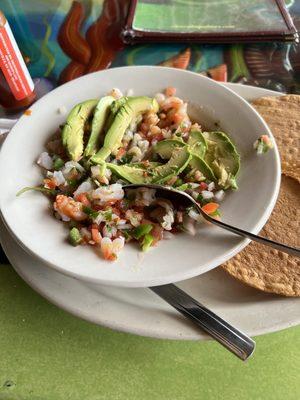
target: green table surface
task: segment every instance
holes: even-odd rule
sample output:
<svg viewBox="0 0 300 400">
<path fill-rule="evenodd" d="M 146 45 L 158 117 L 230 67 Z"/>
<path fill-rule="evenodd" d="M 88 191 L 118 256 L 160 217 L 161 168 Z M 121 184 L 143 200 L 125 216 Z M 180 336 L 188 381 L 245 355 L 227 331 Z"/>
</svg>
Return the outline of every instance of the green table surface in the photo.
<svg viewBox="0 0 300 400">
<path fill-rule="evenodd" d="M 254 356 L 246 363 L 241 362 L 215 342 L 192 342 L 149 339 L 112 331 L 78 319 L 50 304 L 26 285 L 9 265 L 0 266 L 0 400 L 111 400 L 158 400 L 216 400 L 296 400 L 300 399 L 300 326 L 257 338 L 257 347 Z M 296 44 L 264 43 L 230 46 L 192 45 L 189 50 L 191 55 L 184 68 L 211 76 L 223 81 L 242 82 L 281 91 L 300 93 L 300 46 Z M 9 21 L 21 50 L 26 57 L 31 76 L 50 90 L 60 82 L 68 80 L 64 74 L 65 68 L 74 67 L 74 60 L 60 46 L 57 40 L 57 34 L 72 6 L 72 0 L 0 0 L 0 7 Z M 106 24 L 100 15 L 118 19 L 124 14 L 116 6 L 118 2 L 110 0 L 79 0 L 86 10 L 81 35 L 84 41 L 88 29 L 114 28 L 98 35 L 100 43 L 92 44 L 91 53 L 95 52 L 97 69 L 106 68 L 112 60 L 112 66 L 148 64 L 153 65 L 180 57 L 181 52 L 186 51 L 187 44 L 144 45 L 128 47 L 108 58 L 101 45 L 107 48 L 120 23 Z M 285 0 L 296 24 L 300 28 L 300 1 Z M 82 65 L 80 74 L 93 70 L 89 65 Z M 70 44 L 76 46 L 77 34 L 69 36 Z M 107 13 L 101 10 L 104 3 Z M 116 41 L 114 48 L 121 44 Z"/>
<path fill-rule="evenodd" d="M 0 266 L 0 400 L 68 400 L 128 399 L 133 400 L 162 399 L 166 400 L 189 399 L 215 399 L 296 400 L 300 398 L 300 326 L 279 332 L 257 337 L 257 347 L 254 356 L 245 363 L 241 362 L 214 341 L 199 342 L 177 341 L 151 339 L 112 331 L 81 320 L 59 309 L 42 298 L 21 280 L 11 266 Z"/>
</svg>

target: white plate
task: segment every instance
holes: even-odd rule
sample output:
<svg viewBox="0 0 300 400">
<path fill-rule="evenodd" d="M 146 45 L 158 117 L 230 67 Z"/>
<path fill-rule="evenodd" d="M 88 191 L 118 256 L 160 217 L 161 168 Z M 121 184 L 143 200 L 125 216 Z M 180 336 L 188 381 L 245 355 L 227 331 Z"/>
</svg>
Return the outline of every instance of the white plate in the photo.
<svg viewBox="0 0 300 400">
<path fill-rule="evenodd" d="M 257 233 L 266 222 L 273 208 L 278 194 L 280 179 L 280 166 L 277 148 L 262 157 L 257 156 L 253 148 L 254 141 L 264 133 L 271 134 L 263 120 L 249 104 L 230 90 L 210 79 L 183 70 L 154 67 L 127 67 L 107 70 L 85 76 L 60 87 L 51 92 L 34 104 L 31 117 L 23 116 L 11 131 L 3 146 L 0 156 L 0 179 L 1 183 L 0 204 L 2 214 L 9 229 L 23 247 L 60 272 L 91 282 L 119 286 L 136 287 L 158 285 L 190 278 L 205 272 L 228 260 L 245 246 L 248 241 L 221 229 L 203 224 L 194 238 L 186 234 L 176 235 L 174 239 L 160 242 L 158 247 L 144 254 L 137 250 L 137 246 L 127 245 L 115 264 L 105 261 L 89 246 L 73 248 L 66 241 L 66 227 L 56 221 L 48 210 L 48 199 L 36 192 L 28 192 L 17 199 L 16 194 L 22 187 L 38 185 L 41 181 L 41 170 L 35 163 L 38 156 L 44 149 L 45 142 L 66 117 L 57 113 L 58 106 L 64 105 L 69 110 L 74 104 L 89 98 L 100 97 L 113 87 L 118 87 L 123 91 L 131 87 L 136 95 L 146 94 L 153 95 L 167 86 L 176 85 L 179 96 L 188 100 L 193 104 L 204 106 L 198 109 L 197 114 L 206 126 L 220 121 L 223 129 L 233 137 L 242 156 L 242 163 L 238 191 L 228 193 L 222 205 L 223 220 L 246 230 Z"/>
<path fill-rule="evenodd" d="M 79 317 L 98 324 L 117 330 L 150 337 L 187 340 L 206 339 L 207 337 L 164 302 L 147 289 L 132 289 L 109 287 L 85 283 L 63 275 L 44 265 L 35 258 L 28 255 L 13 241 L 4 227 L 0 223 L 0 239 L 5 250 L 16 271 L 31 287 L 54 304 Z M 300 324 L 300 299 L 288 298 L 263 293 L 244 285 L 233 279 L 220 269 L 215 269 L 196 278 L 182 282 L 179 286 L 233 324 L 253 336 L 275 331 Z M 278 95 L 278 93 L 258 88 L 232 84 L 226 84 L 249 100 L 266 95 Z"/>
</svg>

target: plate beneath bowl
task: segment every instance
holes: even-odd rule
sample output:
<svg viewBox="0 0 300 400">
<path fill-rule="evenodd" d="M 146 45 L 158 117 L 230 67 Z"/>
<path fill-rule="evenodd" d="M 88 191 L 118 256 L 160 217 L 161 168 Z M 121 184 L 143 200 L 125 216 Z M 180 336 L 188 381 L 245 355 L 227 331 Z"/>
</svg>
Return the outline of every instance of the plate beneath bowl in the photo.
<svg viewBox="0 0 300 400">
<path fill-rule="evenodd" d="M 241 154 L 242 162 L 238 192 L 228 192 L 222 204 L 223 219 L 242 229 L 256 233 L 260 230 L 267 220 L 273 208 L 278 194 L 280 178 L 280 164 L 277 148 L 261 157 L 257 156 L 253 148 L 254 141 L 263 133 L 270 133 L 268 127 L 254 109 L 235 93 L 212 80 L 191 72 L 170 68 L 144 66 L 115 68 L 84 76 L 59 87 L 46 95 L 33 105 L 31 115 L 22 117 L 14 127 L 3 144 L 0 156 L 0 177 L 1 183 L 0 202 L 1 212 L 6 225 L 12 234 L 23 248 L 60 272 L 86 281 L 114 286 L 135 287 L 144 287 L 175 282 L 193 277 L 212 269 L 233 256 L 246 245 L 249 241 L 214 226 L 200 225 L 198 232 L 194 237 L 186 234 L 177 235 L 171 240 L 162 240 L 158 247 L 143 254 L 134 244 L 126 245 L 116 262 L 112 263 L 103 260 L 91 246 L 72 247 L 66 242 L 67 228 L 55 219 L 49 211 L 49 200 L 37 192 L 28 192 L 17 198 L 16 193 L 25 186 L 34 186 L 40 182 L 42 178 L 40 169 L 35 162 L 49 137 L 67 117 L 58 113 L 58 108 L 63 105 L 69 110 L 77 102 L 103 95 L 113 87 L 118 87 L 124 92 L 132 87 L 135 95 L 153 95 L 165 87 L 175 83 L 180 97 L 187 99 L 194 105 L 198 103 L 202 124 L 207 125 L 209 119 L 221 123 L 221 127 L 232 136 Z"/>
<path fill-rule="evenodd" d="M 71 313 L 79 317 L 94 323 L 117 330 L 150 337 L 183 340 L 196 340 L 207 339 L 206 335 L 196 328 L 173 309 L 147 289 L 133 289 L 110 287 L 86 283 L 63 275 L 41 263 L 37 258 L 30 256 L 16 244 L 2 224 L 0 224 L 0 238 L 5 251 L 18 274 L 35 290 L 51 302 Z M 233 279 L 220 269 L 216 269 L 200 276 L 180 283 L 179 286 L 227 320 L 252 336 L 275 331 L 299 324 L 300 320 L 299 310 L 300 304 L 300 299 L 282 297 L 263 293 L 247 286 Z M 248 100 L 263 96 L 271 95 L 275 96 L 279 93 L 252 87 L 233 84 L 226 84 L 231 88 L 239 93 Z"/>
</svg>

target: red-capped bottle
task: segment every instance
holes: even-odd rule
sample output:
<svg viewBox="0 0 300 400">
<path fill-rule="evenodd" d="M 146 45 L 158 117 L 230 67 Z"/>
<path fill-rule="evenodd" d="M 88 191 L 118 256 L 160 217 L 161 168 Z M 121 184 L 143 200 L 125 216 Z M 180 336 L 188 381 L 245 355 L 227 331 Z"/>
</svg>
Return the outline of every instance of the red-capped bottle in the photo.
<svg viewBox="0 0 300 400">
<path fill-rule="evenodd" d="M 36 96 L 34 90 L 34 85 L 22 56 L 9 25 L 4 15 L 0 9 L 0 105 L 8 112 L 16 112 L 29 107 L 34 101 Z"/>
</svg>

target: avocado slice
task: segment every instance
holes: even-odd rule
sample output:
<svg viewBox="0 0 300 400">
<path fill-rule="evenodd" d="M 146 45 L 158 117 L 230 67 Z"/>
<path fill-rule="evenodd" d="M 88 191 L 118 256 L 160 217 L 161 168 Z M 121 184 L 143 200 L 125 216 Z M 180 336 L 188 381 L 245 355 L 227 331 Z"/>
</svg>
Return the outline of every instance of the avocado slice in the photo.
<svg viewBox="0 0 300 400">
<path fill-rule="evenodd" d="M 113 151 L 117 150 L 121 145 L 122 139 L 125 132 L 128 127 L 135 116 L 142 113 L 152 110 L 157 113 L 159 106 L 156 100 L 152 98 L 146 97 L 132 97 L 127 100 L 123 106 L 121 106 L 114 119 L 105 137 L 103 147 L 91 158 L 92 162 L 96 163 L 103 162 L 111 153 Z"/>
<path fill-rule="evenodd" d="M 150 161 L 146 164 L 142 162 L 131 163 L 130 165 L 134 167 L 143 168 L 141 169 L 148 170 L 152 170 L 157 167 L 163 164 L 160 163 L 155 161 Z"/>
<path fill-rule="evenodd" d="M 188 146 L 186 143 L 172 139 L 164 140 L 157 143 L 155 147 L 155 152 L 159 154 L 161 158 L 166 159 L 170 159 L 171 155 L 175 148 L 181 148 L 186 147 L 189 151 L 192 156 L 189 163 L 191 167 L 196 169 L 203 173 L 206 178 L 211 180 L 216 181 L 216 177 L 212 170 L 209 166 L 198 154 L 205 154 L 206 148 L 206 142 L 201 132 L 197 131 L 192 131 L 188 141 Z"/>
<path fill-rule="evenodd" d="M 167 163 L 163 165 L 155 162 L 151 162 L 147 167 L 139 163 L 128 164 L 120 165 L 109 163 L 106 164 L 112 171 L 124 179 L 125 179 L 131 183 L 137 184 L 152 183 L 162 183 L 183 171 L 189 163 L 191 156 L 188 150 L 187 146 L 181 148 L 175 148 L 173 152 L 171 157 Z"/>
<path fill-rule="evenodd" d="M 204 160 L 211 168 L 218 179 L 218 184 L 222 187 L 226 189 L 231 187 L 233 188 L 237 188 L 235 178 L 239 170 L 240 166 L 240 157 L 237 151 L 235 146 L 226 134 L 217 130 L 216 132 L 203 132 L 203 135 L 207 143 L 207 150 L 205 154 Z"/>
<path fill-rule="evenodd" d="M 183 142 L 179 140 L 173 139 L 167 139 L 165 140 L 160 141 L 155 145 L 154 150 L 154 152 L 158 154 L 163 159 L 170 159 L 175 148 L 179 147 L 183 147 L 187 145 Z"/>
<path fill-rule="evenodd" d="M 194 154 L 193 154 L 189 164 L 191 167 L 196 169 L 200 171 L 205 177 L 206 178 L 212 181 L 216 181 L 217 180 L 215 175 L 213 171 L 207 163 L 201 158 Z"/>
<path fill-rule="evenodd" d="M 152 180 L 153 176 L 150 169 L 148 172 L 145 168 L 143 168 L 138 166 L 134 166 L 131 164 L 118 165 L 110 163 L 106 163 L 107 167 L 113 172 L 115 173 L 122 178 L 133 184 L 139 184 L 150 183 Z"/>
<path fill-rule="evenodd" d="M 114 102 L 113 102 L 110 107 L 110 111 L 109 115 L 105 124 L 105 131 L 107 131 L 111 125 L 116 115 L 120 108 L 120 107 L 124 105 L 128 99 L 129 98 L 124 96 L 116 100 L 114 98 Z"/>
<path fill-rule="evenodd" d="M 201 158 L 203 158 L 207 149 L 207 144 L 205 139 L 201 131 L 195 129 L 191 131 L 187 142 L 188 144 L 191 148 L 191 152 L 197 156 Z"/>
<path fill-rule="evenodd" d="M 111 104 L 116 100 L 111 96 L 106 96 L 101 98 L 98 103 L 95 109 L 91 129 L 91 133 L 87 144 L 84 153 L 84 155 L 88 157 L 93 155 L 96 152 L 99 141 L 100 138 L 103 134 L 105 123 L 109 114 Z"/>
<path fill-rule="evenodd" d="M 151 182 L 153 175 L 153 170 L 157 167 L 161 165 L 160 163 L 156 162 L 150 162 L 146 165 L 142 163 L 135 163 L 120 165 L 110 163 L 106 163 L 106 165 L 110 170 L 118 175 L 122 178 L 125 179 L 131 183 L 136 184 L 148 183 Z M 147 171 L 148 175 L 145 174 L 145 171 Z"/>
<path fill-rule="evenodd" d="M 189 151 L 187 146 L 180 148 L 175 148 L 169 161 L 165 164 L 155 168 L 153 171 L 154 177 L 152 180 L 152 183 L 157 183 L 161 184 L 168 180 L 172 177 L 182 172 L 186 167 L 189 163 L 192 157 Z"/>
<path fill-rule="evenodd" d="M 62 141 L 71 159 L 75 161 L 78 161 L 82 155 L 83 151 L 83 146 L 84 126 L 94 109 L 98 101 L 96 100 L 87 100 L 87 101 L 80 103 L 73 107 L 67 118 L 67 120 L 63 128 L 62 133 Z"/>
</svg>

